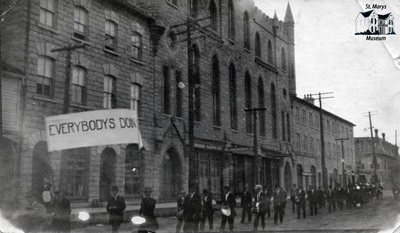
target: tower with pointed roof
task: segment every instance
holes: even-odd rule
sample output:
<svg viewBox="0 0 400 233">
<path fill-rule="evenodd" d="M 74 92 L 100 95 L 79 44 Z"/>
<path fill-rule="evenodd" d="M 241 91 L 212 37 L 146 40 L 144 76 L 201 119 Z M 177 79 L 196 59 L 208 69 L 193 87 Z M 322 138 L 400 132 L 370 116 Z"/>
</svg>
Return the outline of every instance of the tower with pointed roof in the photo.
<svg viewBox="0 0 400 233">
<path fill-rule="evenodd" d="M 295 68 L 295 49 L 294 44 L 295 46 L 294 39 L 294 20 L 290 5 L 290 3 L 288 3 L 286 10 L 286 12 L 284 18 L 284 28 L 288 35 L 288 51 L 289 79 L 289 91 L 290 95 L 296 95 L 296 89 Z"/>
</svg>

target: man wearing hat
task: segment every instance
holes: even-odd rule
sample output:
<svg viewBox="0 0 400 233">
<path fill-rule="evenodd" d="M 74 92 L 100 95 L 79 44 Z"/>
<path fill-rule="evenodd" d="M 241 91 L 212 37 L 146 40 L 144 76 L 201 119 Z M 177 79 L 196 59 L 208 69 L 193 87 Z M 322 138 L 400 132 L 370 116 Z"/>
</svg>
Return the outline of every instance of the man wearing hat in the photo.
<svg viewBox="0 0 400 233">
<path fill-rule="evenodd" d="M 112 227 L 112 233 L 117 233 L 120 226 L 123 221 L 123 212 L 126 207 L 126 205 L 123 197 L 118 194 L 119 190 L 117 186 L 113 186 L 111 191 L 111 195 L 112 195 L 107 204 L 106 209 L 109 214 L 109 221 Z"/>
<path fill-rule="evenodd" d="M 197 233 L 198 231 L 201 214 L 202 206 L 202 202 L 200 194 L 196 191 L 196 187 L 195 185 L 191 185 L 188 195 L 185 197 L 183 210 L 184 222 L 183 231 L 186 233 Z"/>
<path fill-rule="evenodd" d="M 155 232 L 158 230 L 159 226 L 158 222 L 154 214 L 156 204 L 156 200 L 151 197 L 152 190 L 149 186 L 144 189 L 144 196 L 142 199 L 141 206 L 139 211 L 139 215 L 145 218 L 145 222 L 139 226 L 138 233 L 142 233 Z"/>
<path fill-rule="evenodd" d="M 222 218 L 220 227 L 221 231 L 224 231 L 225 229 L 226 222 L 228 222 L 230 232 L 233 232 L 234 224 L 234 218 L 236 214 L 235 210 L 236 202 L 235 196 L 230 191 L 230 187 L 228 186 L 224 186 L 224 193 L 222 201 L 221 199 L 221 204 Z"/>
<path fill-rule="evenodd" d="M 274 202 L 274 224 L 277 225 L 278 223 L 278 217 L 281 224 L 283 223 L 284 210 L 285 210 L 287 194 L 281 187 L 277 186 L 276 187 L 276 191 L 275 191 L 273 196 Z"/>
<path fill-rule="evenodd" d="M 253 228 L 254 231 L 258 231 L 257 230 L 260 218 L 261 220 L 261 225 L 264 230 L 265 227 L 265 214 L 267 210 L 268 206 L 267 194 L 263 192 L 263 188 L 262 185 L 258 184 L 255 187 L 255 218 Z"/>
<path fill-rule="evenodd" d="M 251 222 L 252 214 L 251 212 L 252 208 L 252 196 L 251 192 L 248 191 L 248 186 L 246 185 L 245 184 L 244 189 L 241 195 L 242 216 L 241 220 L 240 224 L 241 222 L 243 224 L 246 218 L 246 214 L 248 219 L 249 224 Z"/>
</svg>

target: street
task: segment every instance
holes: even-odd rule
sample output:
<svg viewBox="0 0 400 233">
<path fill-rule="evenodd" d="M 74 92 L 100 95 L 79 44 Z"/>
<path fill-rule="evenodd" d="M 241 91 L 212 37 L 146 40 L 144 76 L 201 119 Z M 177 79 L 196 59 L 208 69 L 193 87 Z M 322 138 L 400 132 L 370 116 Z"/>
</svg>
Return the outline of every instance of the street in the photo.
<svg viewBox="0 0 400 233">
<path fill-rule="evenodd" d="M 394 232 L 395 223 L 398 226 L 400 222 L 399 214 L 400 202 L 394 201 L 391 191 L 384 191 L 383 200 L 375 200 L 367 205 L 354 209 L 345 209 L 341 212 L 338 208 L 335 213 L 328 214 L 327 207 L 321 209 L 318 216 L 309 216 L 307 204 L 307 215 L 306 219 L 296 219 L 297 215 L 292 213 L 289 209 L 291 203 L 288 200 L 283 225 L 273 225 L 272 214 L 270 219 L 266 218 L 266 226 L 265 231 L 261 231 L 259 226 L 259 232 L 383 232 Z M 158 217 L 160 228 L 157 232 L 162 233 L 170 233 L 175 232 L 175 227 L 177 221 L 175 217 L 165 218 L 167 217 Z M 94 226 L 88 226 L 84 228 L 77 228 L 73 229 L 72 233 L 97 232 L 95 233 L 111 232 L 111 227 L 108 225 L 96 225 Z M 240 220 L 238 216 L 241 216 L 241 209 L 237 208 L 239 214 L 235 218 L 235 232 L 252 232 L 253 224 L 239 224 Z M 120 233 L 131 232 L 137 232 L 137 227 L 129 223 L 124 223 L 120 229 Z M 214 230 L 211 232 L 219 232 L 219 225 L 222 219 L 217 212 L 214 215 Z M 206 230 L 208 226 L 206 222 Z"/>
</svg>

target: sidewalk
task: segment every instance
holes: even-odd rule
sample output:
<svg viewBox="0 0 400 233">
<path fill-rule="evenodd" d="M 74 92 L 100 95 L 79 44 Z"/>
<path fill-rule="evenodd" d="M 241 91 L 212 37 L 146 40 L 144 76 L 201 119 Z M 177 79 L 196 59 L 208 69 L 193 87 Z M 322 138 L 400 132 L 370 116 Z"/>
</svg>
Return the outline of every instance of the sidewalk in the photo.
<svg viewBox="0 0 400 233">
<path fill-rule="evenodd" d="M 384 200 L 375 200 L 367 205 L 359 208 L 345 209 L 341 211 L 337 208 L 336 213 L 328 213 L 327 205 L 319 211 L 317 216 L 309 216 L 308 204 L 306 209 L 307 215 L 306 219 L 297 219 L 297 214 L 291 212 L 291 203 L 289 200 L 286 207 L 286 213 L 284 217 L 284 221 L 282 225 L 274 225 L 273 220 L 273 210 L 271 213 L 271 217 L 269 220 L 266 215 L 266 226 L 265 231 L 261 231 L 260 225 L 257 232 L 278 232 L 282 231 L 289 232 L 308 232 L 316 230 L 320 232 L 328 231 L 331 232 L 354 232 L 355 229 L 358 232 L 378 232 L 378 229 L 386 228 L 390 227 L 390 222 L 395 220 L 390 219 L 391 214 L 387 209 L 391 210 L 393 209 L 397 211 L 397 207 L 400 207 L 400 203 L 394 203 L 390 192 L 384 193 Z M 156 233 L 175 233 L 177 220 L 176 217 L 157 217 L 160 228 Z M 86 232 L 101 233 L 106 233 L 111 232 L 111 225 L 90 225 L 83 227 L 73 229 L 72 233 L 82 233 Z M 246 223 L 240 224 L 241 214 L 241 208 L 237 208 L 237 216 L 235 217 L 234 232 L 252 232 L 253 226 L 253 220 L 251 224 Z M 119 230 L 120 233 L 137 232 L 138 227 L 130 223 L 124 223 Z M 219 232 L 219 228 L 221 221 L 221 217 L 219 211 L 214 212 L 214 230 L 208 232 Z M 375 217 L 380 210 L 382 212 L 381 216 L 385 221 L 380 220 Z M 208 230 L 208 224 L 206 223 L 205 230 Z M 385 212 L 389 216 L 382 216 Z M 225 228 L 228 229 L 228 223 Z"/>
</svg>

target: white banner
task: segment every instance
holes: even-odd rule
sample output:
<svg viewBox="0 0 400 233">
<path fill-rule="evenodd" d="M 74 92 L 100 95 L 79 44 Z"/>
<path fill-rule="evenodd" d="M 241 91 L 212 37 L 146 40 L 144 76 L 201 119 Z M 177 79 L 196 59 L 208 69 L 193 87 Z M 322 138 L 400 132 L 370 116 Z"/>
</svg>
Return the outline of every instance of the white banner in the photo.
<svg viewBox="0 0 400 233">
<path fill-rule="evenodd" d="M 47 137 L 48 151 L 62 150 L 66 149 L 101 145 L 116 144 L 138 143 L 140 148 L 142 143 L 138 125 L 137 115 L 135 111 L 128 109 L 111 109 L 107 110 L 101 110 L 67 114 L 54 116 L 50 116 L 45 118 L 46 133 Z"/>
</svg>

